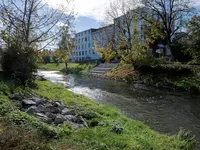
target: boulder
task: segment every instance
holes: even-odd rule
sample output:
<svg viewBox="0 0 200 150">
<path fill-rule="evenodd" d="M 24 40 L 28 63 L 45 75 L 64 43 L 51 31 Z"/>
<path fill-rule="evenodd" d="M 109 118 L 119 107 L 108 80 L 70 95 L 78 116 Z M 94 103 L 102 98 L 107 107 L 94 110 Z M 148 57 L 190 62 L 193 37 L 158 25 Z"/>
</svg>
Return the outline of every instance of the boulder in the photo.
<svg viewBox="0 0 200 150">
<path fill-rule="evenodd" d="M 66 119 L 65 116 L 59 114 L 59 115 L 56 116 L 54 122 L 56 125 L 62 124 Z"/>
<path fill-rule="evenodd" d="M 72 115 L 72 111 L 67 108 L 64 108 L 61 113 L 63 115 Z"/>
<path fill-rule="evenodd" d="M 56 114 L 57 114 L 61 113 L 61 109 L 59 107 L 55 107 L 51 104 L 48 104 L 44 106 L 49 109 L 49 112 Z"/>
<path fill-rule="evenodd" d="M 54 121 L 52 119 L 48 117 L 44 114 L 40 113 L 36 113 L 35 116 L 37 118 L 46 123 L 50 124 Z"/>
<path fill-rule="evenodd" d="M 69 121 L 66 122 L 73 128 L 76 129 L 80 128 L 84 128 L 85 126 L 82 124 L 77 124 L 73 122 Z"/>
<path fill-rule="evenodd" d="M 26 113 L 30 114 L 39 113 L 41 111 L 37 108 L 39 107 L 33 106 L 32 106 L 26 110 Z"/>
<path fill-rule="evenodd" d="M 22 105 L 25 107 L 36 105 L 36 102 L 33 101 L 28 99 L 26 99 L 22 101 Z"/>
<path fill-rule="evenodd" d="M 56 115 L 52 113 L 46 113 L 46 115 L 54 121 L 56 117 Z"/>
<path fill-rule="evenodd" d="M 33 97 L 32 97 L 29 99 L 37 103 L 35 104 L 37 105 L 44 104 L 45 101 L 46 100 L 35 96 Z"/>
<path fill-rule="evenodd" d="M 52 102 L 52 105 L 55 107 L 57 107 L 61 109 L 62 111 L 65 107 L 65 105 L 60 102 Z"/>
<path fill-rule="evenodd" d="M 50 112 L 50 109 L 45 107 L 46 106 L 41 104 L 37 106 L 39 107 L 38 108 L 40 112 L 45 113 Z"/>
<path fill-rule="evenodd" d="M 77 118 L 74 116 L 70 115 L 66 115 L 65 118 L 70 121 L 75 122 L 76 122 Z"/>
<path fill-rule="evenodd" d="M 82 116 L 78 116 L 78 118 L 77 116 L 75 122 L 79 124 L 83 124 L 84 126 L 88 128 L 87 122 L 86 122 Z"/>
</svg>

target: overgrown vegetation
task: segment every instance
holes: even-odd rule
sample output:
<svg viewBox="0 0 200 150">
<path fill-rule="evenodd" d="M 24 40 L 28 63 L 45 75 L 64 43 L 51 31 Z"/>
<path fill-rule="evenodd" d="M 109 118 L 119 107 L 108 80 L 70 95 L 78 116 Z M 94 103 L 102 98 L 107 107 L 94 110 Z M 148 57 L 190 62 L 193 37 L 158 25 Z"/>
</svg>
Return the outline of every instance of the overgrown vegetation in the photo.
<svg viewBox="0 0 200 150">
<path fill-rule="evenodd" d="M 191 138 L 184 138 L 180 135 L 171 136 L 160 134 L 152 130 L 141 122 L 132 120 L 124 116 L 116 110 L 108 106 L 98 104 L 82 96 L 77 95 L 65 89 L 63 86 L 54 84 L 47 81 L 36 81 L 38 88 L 34 89 L 27 88 L 23 89 L 19 87 L 11 86 L 9 85 L 12 83 L 2 82 L 0 91 L 0 99 L 1 105 L 0 113 L 3 118 L 9 121 L 9 126 L 2 120 L 0 120 L 0 132 L 2 140 L 1 139 L 0 149 L 11 148 L 10 142 L 12 143 L 16 149 L 24 150 L 26 146 L 33 150 L 37 145 L 40 150 L 51 148 L 56 148 L 60 150 L 63 150 L 67 148 L 78 149 L 113 149 L 117 150 L 126 149 L 128 150 L 133 148 L 138 150 L 151 149 L 159 150 L 170 149 L 178 150 L 183 148 L 188 150 L 193 149 L 195 141 Z M 23 112 L 20 112 L 14 104 L 9 98 L 11 94 L 17 92 L 22 92 L 34 93 L 47 99 L 56 100 L 60 100 L 70 107 L 85 119 L 90 128 L 72 129 L 68 124 L 57 127 L 48 125 L 29 115 Z M 14 138 L 10 138 L 8 137 L 14 136 Z M 8 141 L 3 140 L 8 139 Z"/>
<path fill-rule="evenodd" d="M 131 81 L 134 83 L 144 83 L 144 84 L 153 86 L 158 87 L 166 88 L 174 90 L 181 90 L 191 92 L 199 93 L 200 91 L 200 78 L 199 76 L 200 68 L 195 66 L 180 64 L 182 63 L 173 63 L 169 64 L 159 64 L 145 65 L 137 67 L 132 66 L 134 65 L 126 64 L 120 64 L 115 68 L 112 69 L 112 70 L 105 74 L 106 77 L 123 81 Z"/>
</svg>

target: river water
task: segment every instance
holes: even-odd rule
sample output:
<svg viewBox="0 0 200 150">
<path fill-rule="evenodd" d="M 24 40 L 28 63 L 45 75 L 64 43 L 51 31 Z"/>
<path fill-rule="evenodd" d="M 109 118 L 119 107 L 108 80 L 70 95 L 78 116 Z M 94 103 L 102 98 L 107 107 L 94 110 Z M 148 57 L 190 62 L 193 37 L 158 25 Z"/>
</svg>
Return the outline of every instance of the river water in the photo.
<svg viewBox="0 0 200 150">
<path fill-rule="evenodd" d="M 47 79 L 51 81 L 56 83 L 60 83 L 64 84 L 66 88 L 73 92 L 77 94 L 81 94 L 97 102 L 110 105 L 118 109 L 130 118 L 141 121 L 148 125 L 153 129 L 161 133 L 175 134 L 182 128 L 191 131 L 193 135 L 195 135 L 197 140 L 200 141 L 200 96 L 191 95 L 185 92 L 181 93 L 177 92 L 172 92 L 160 89 L 150 88 L 152 87 L 146 87 L 142 85 L 131 85 L 127 83 L 94 78 L 82 75 L 79 76 L 75 75 L 62 75 L 55 71 L 39 71 L 39 74 L 42 75 Z"/>
</svg>

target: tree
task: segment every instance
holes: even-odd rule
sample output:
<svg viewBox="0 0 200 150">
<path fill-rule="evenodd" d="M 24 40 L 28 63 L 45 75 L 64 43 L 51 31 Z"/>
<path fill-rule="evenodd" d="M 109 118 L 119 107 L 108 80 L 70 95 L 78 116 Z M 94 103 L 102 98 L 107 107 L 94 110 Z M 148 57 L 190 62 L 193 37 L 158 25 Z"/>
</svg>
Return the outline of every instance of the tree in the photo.
<svg viewBox="0 0 200 150">
<path fill-rule="evenodd" d="M 191 13 L 193 9 L 191 0 L 141 0 L 139 4 L 138 1 L 132 0 L 118 0 L 111 3 L 108 9 L 106 18 L 110 21 L 110 20 L 114 20 L 113 22 L 115 26 L 115 31 L 117 39 L 116 40 L 116 45 L 120 43 L 121 47 L 126 50 L 127 54 L 131 53 L 132 49 L 132 45 L 134 37 L 133 30 L 133 26 L 134 22 L 137 22 L 137 28 L 141 40 L 146 41 L 150 45 L 155 48 L 156 43 L 160 41 L 161 42 L 168 47 L 172 44 L 173 38 L 176 33 L 181 31 L 184 27 L 189 14 Z"/>
<path fill-rule="evenodd" d="M 2 64 L 3 70 L 5 74 L 9 77 L 19 81 L 20 83 L 24 84 L 30 79 L 32 80 L 34 76 L 33 74 L 36 70 L 35 60 L 37 52 L 38 49 L 42 49 L 48 45 L 56 40 L 57 36 L 59 36 L 61 31 L 58 25 L 60 22 L 68 25 L 69 27 L 73 17 L 73 10 L 69 9 L 69 5 L 73 0 L 66 0 L 66 6 L 61 6 L 56 9 L 50 8 L 47 3 L 43 0 L 0 0 L 0 18 L 4 25 L 5 30 L 3 32 L 2 37 L 7 46 L 6 45 L 6 50 L 3 57 Z M 23 57 L 24 61 L 19 59 Z M 12 57 L 14 59 L 8 59 Z M 18 64 L 18 66 L 15 65 Z"/>
<path fill-rule="evenodd" d="M 65 62 L 66 66 L 66 70 L 67 68 L 67 62 L 69 58 L 71 52 L 75 45 L 74 40 L 72 37 L 72 34 L 70 34 L 69 27 L 67 26 L 62 26 L 61 29 L 61 34 L 60 41 L 58 43 L 58 51 L 57 49 L 54 53 L 54 55 L 57 59 L 58 64 L 60 62 Z"/>
<path fill-rule="evenodd" d="M 147 9 L 138 5 L 138 2 L 133 0 L 118 0 L 114 2 L 111 2 L 109 7 L 106 13 L 107 14 L 106 19 L 107 20 L 111 22 L 110 20 L 113 20 L 114 28 L 114 32 L 115 36 L 114 43 L 117 54 L 117 55 L 121 57 L 122 61 L 126 61 L 130 62 L 129 57 L 131 59 L 132 56 L 135 52 L 135 45 L 136 47 L 135 41 L 139 42 L 142 45 L 136 48 L 138 48 L 144 49 L 141 47 L 145 47 L 154 48 L 156 47 L 151 45 L 155 45 L 158 40 L 163 38 L 163 32 L 160 30 L 158 30 L 158 26 L 160 29 L 162 25 L 161 22 L 160 24 L 157 18 L 153 18 L 150 14 L 150 11 L 147 11 Z M 140 16 L 142 15 L 146 17 L 145 19 L 144 19 Z M 144 20 L 146 19 L 151 20 L 151 22 Z M 121 56 L 126 56 L 126 60 L 124 57 Z M 136 33 L 137 30 L 137 35 Z"/>
<path fill-rule="evenodd" d="M 191 13 L 193 8 L 192 5 L 192 1 L 190 0 L 142 0 L 142 4 L 143 4 L 145 9 L 149 12 L 151 12 L 150 14 L 159 19 L 159 21 L 161 24 L 162 25 L 158 27 L 158 29 L 164 32 L 165 37 L 167 45 L 170 45 L 172 42 L 173 37 L 177 31 L 179 31 L 183 28 L 185 24 L 185 20 L 187 20 L 187 16 Z M 143 19 L 153 25 L 154 24 L 150 18 L 146 15 L 142 13 L 137 12 L 138 16 L 142 19 Z"/>
<path fill-rule="evenodd" d="M 188 21 L 187 28 L 187 35 L 188 35 L 185 41 L 184 40 L 184 44 L 186 41 L 186 45 L 187 51 L 194 57 L 192 58 L 199 59 L 200 57 L 200 16 L 195 16 L 197 15 L 193 16 L 189 22 Z"/>
</svg>

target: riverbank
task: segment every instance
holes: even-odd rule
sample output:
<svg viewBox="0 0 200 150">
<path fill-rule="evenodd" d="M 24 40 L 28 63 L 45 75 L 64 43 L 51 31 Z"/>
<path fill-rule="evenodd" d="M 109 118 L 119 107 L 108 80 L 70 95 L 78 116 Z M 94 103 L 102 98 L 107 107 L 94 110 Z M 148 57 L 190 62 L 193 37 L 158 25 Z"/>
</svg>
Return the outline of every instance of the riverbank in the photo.
<svg viewBox="0 0 200 150">
<path fill-rule="evenodd" d="M 193 66 L 176 63 L 172 64 L 156 65 L 143 66 L 136 68 L 129 64 L 121 64 L 111 70 L 101 77 L 111 79 L 128 82 L 129 83 L 143 84 L 148 86 L 152 86 L 158 88 L 174 90 L 179 91 L 186 91 L 194 93 L 199 93 L 200 91 L 200 78 L 199 74 L 200 72 L 200 68 L 197 66 Z"/>
<path fill-rule="evenodd" d="M 152 130 L 141 122 L 132 120 L 124 116 L 116 110 L 110 107 L 96 103 L 82 96 L 74 94 L 60 85 L 54 84 L 48 81 L 36 81 L 37 88 L 32 89 L 28 88 L 17 87 L 6 81 L 1 81 L 0 92 L 0 104 L 1 109 L 0 110 L 1 118 L 0 134 L 7 135 L 8 130 L 13 130 L 16 128 L 21 128 L 29 130 L 29 136 L 33 131 L 36 135 L 32 137 L 28 136 L 30 140 L 20 139 L 22 140 L 18 145 L 20 134 L 13 134 L 17 132 L 21 132 L 20 130 L 16 130 L 16 132 L 8 131 L 14 136 L 16 140 L 12 141 L 14 139 L 7 138 L 6 144 L 2 142 L 0 145 L 2 150 L 9 147 L 9 142 L 14 142 L 16 146 L 23 145 L 25 146 L 18 150 L 28 149 L 26 148 L 33 149 L 32 145 L 39 145 L 39 149 L 43 149 L 48 150 L 49 147 L 54 149 L 63 150 L 67 148 L 76 149 L 127 149 L 139 149 L 137 150 L 150 149 L 160 150 L 171 149 L 176 150 L 185 148 L 186 149 L 193 149 L 194 141 L 189 138 L 187 133 L 181 131 L 178 135 L 171 136 L 160 134 Z M 47 124 L 24 112 L 18 110 L 11 99 L 14 93 L 31 93 L 48 100 L 58 101 L 68 107 L 72 109 L 80 116 L 84 119 L 88 126 L 83 128 L 75 129 L 73 128 L 67 123 L 60 126 L 51 125 Z M 7 123 L 12 126 L 14 122 L 13 128 L 6 128 L 5 121 L 2 120 L 7 120 Z M 34 140 L 38 135 L 44 140 Z M 7 147 L 2 147 L 6 145 Z"/>
<path fill-rule="evenodd" d="M 65 63 L 61 63 L 58 65 L 55 63 L 49 63 L 47 64 L 41 64 L 39 65 L 39 69 L 50 71 L 59 71 L 65 73 L 66 73 L 67 70 L 68 73 L 77 74 L 87 73 L 91 70 L 90 69 L 94 68 L 97 64 L 98 63 L 68 63 L 68 68 L 66 71 L 66 67 Z"/>
<path fill-rule="evenodd" d="M 94 68 L 96 65 L 95 63 L 91 64 L 83 64 L 69 63 L 68 68 L 68 72 L 74 74 L 86 74 L 93 77 L 97 78 L 101 78 L 111 80 L 115 80 L 123 82 L 127 82 L 131 84 L 142 84 L 147 86 L 151 86 L 162 89 L 166 89 L 176 91 L 185 91 L 195 93 L 199 93 L 200 91 L 200 67 L 196 66 L 187 65 L 178 63 L 169 64 L 157 65 L 142 66 L 137 68 L 130 64 L 119 64 L 119 65 L 108 72 L 104 74 L 89 74 L 90 69 Z M 48 70 L 53 71 L 57 71 L 66 72 L 65 65 L 66 64 L 61 64 L 57 67 L 56 64 L 47 64 L 45 65 L 40 65 L 40 69 Z"/>
</svg>

